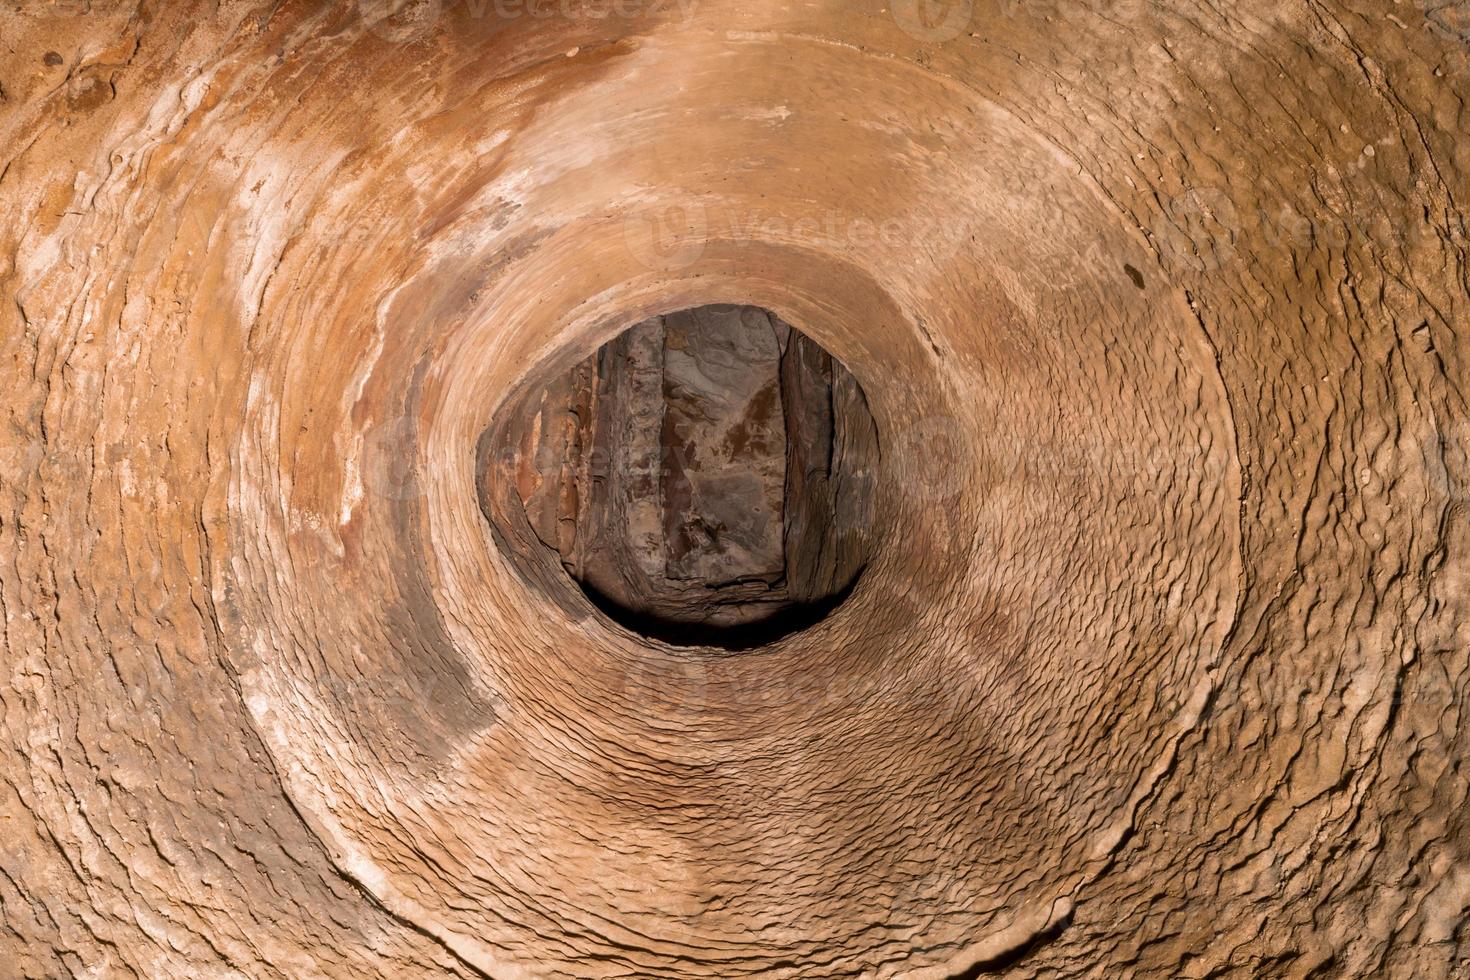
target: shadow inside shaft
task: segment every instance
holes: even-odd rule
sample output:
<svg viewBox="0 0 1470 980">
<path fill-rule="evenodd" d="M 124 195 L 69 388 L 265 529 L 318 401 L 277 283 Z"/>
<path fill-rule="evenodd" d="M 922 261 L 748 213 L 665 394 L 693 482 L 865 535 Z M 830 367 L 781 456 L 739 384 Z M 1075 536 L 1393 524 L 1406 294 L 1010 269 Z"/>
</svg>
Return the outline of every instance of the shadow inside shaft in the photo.
<svg viewBox="0 0 1470 980">
<path fill-rule="evenodd" d="M 586 583 L 582 584 L 583 591 L 596 608 L 623 627 L 644 637 L 674 646 L 711 648 L 729 651 L 743 651 L 757 648 L 806 629 L 823 620 L 849 597 L 861 576 L 860 568 L 853 580 L 841 590 L 817 601 L 784 605 L 767 617 L 735 625 L 717 625 L 676 620 L 630 609 Z"/>
</svg>

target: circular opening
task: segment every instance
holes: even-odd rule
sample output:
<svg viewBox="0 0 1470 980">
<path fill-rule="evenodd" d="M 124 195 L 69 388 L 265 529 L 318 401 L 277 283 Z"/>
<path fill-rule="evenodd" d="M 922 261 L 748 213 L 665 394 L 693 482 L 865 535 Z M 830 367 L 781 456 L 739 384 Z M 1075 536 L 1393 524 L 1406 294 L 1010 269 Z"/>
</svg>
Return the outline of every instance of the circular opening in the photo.
<svg viewBox="0 0 1470 980">
<path fill-rule="evenodd" d="M 668 643 L 746 649 L 808 627 L 835 609 L 851 591 L 870 555 L 873 483 L 879 463 L 878 433 L 861 388 L 847 369 L 820 346 L 769 311 L 755 306 L 708 305 L 650 318 L 626 330 L 569 370 L 532 387 L 500 410 L 482 442 L 481 498 L 498 538 L 523 559 L 550 552 L 591 601 L 609 617 L 639 633 Z"/>
</svg>

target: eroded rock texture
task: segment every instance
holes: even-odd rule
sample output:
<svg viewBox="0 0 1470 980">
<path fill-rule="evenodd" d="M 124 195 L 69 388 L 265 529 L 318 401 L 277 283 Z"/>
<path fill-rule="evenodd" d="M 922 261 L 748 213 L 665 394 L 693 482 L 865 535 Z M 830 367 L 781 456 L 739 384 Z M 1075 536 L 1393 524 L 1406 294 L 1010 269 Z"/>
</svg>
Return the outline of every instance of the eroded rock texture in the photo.
<svg viewBox="0 0 1470 980">
<path fill-rule="evenodd" d="M 1470 974 L 1466 695 L 1470 653 L 1470 309 L 1465 202 L 1470 199 L 1470 16 L 1462 0 L 1112 0 L 561 2 L 18 3 L 0 7 L 0 486 L 0 974 L 12 977 L 1156 977 L 1462 977 Z M 570 372 L 630 323 L 707 304 L 755 304 L 798 326 L 862 384 L 877 430 L 871 557 L 850 598 L 811 628 L 740 653 L 672 646 L 625 629 L 593 607 L 552 555 L 523 556 L 485 515 L 485 432 L 515 396 Z"/>
<path fill-rule="evenodd" d="M 767 311 L 744 305 L 711 305 L 648 319 L 620 334 L 570 371 L 528 391 L 501 410 L 487 435 L 480 489 L 486 512 L 507 548 L 534 563 L 540 544 L 552 550 L 597 606 L 641 633 L 682 643 L 749 648 L 811 624 L 841 603 L 870 553 L 873 485 L 880 458 L 875 425 L 856 379 L 821 347 Z"/>
</svg>

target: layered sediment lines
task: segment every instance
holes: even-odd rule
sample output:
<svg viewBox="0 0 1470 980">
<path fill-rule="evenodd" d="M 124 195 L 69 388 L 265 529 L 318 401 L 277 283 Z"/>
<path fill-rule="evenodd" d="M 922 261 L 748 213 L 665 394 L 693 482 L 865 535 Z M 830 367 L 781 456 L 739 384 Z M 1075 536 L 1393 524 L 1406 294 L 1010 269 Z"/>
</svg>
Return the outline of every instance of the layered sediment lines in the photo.
<svg viewBox="0 0 1470 980">
<path fill-rule="evenodd" d="M 0 972 L 8 976 L 273 977 L 1458 977 L 1470 970 L 1465 694 L 1470 684 L 1470 286 L 1464 206 L 1470 195 L 1470 14 L 1459 0 L 953 2 L 415 3 L 46 4 L 23 0 L 0 12 L 0 613 Z M 496 538 L 480 495 L 482 437 L 508 400 L 650 317 L 709 304 L 753 304 L 800 328 L 862 385 L 880 446 L 867 565 L 847 601 L 811 628 L 739 653 L 666 644 L 623 627 L 575 591 L 541 589 Z"/>
</svg>

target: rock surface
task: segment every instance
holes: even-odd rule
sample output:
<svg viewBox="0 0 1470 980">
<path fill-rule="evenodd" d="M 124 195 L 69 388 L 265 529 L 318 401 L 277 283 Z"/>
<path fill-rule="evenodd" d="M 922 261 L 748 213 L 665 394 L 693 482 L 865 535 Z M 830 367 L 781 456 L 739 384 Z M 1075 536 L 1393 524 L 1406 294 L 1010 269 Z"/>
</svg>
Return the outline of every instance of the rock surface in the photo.
<svg viewBox="0 0 1470 980">
<path fill-rule="evenodd" d="M 605 344 L 597 353 L 502 409 L 489 437 L 496 451 L 486 457 L 480 490 L 489 520 L 516 507 L 506 497 L 512 484 L 534 537 L 553 551 L 600 609 L 639 632 L 683 643 L 748 648 L 809 625 L 824 616 L 849 592 L 870 554 L 873 486 L 881 455 L 871 414 L 858 382 L 814 342 L 763 309 L 736 305 L 710 305 L 647 319 Z M 522 534 L 519 514 L 496 529 L 523 555 L 538 551 Z"/>
<path fill-rule="evenodd" d="M 0 17 L 0 974 L 22 978 L 817 977 L 1461 978 L 1469 974 L 1470 758 L 1470 262 L 1470 22 L 1463 0 L 887 0 L 501 4 L 464 1 L 11 3 Z M 522 552 L 484 516 L 482 437 L 501 406 L 581 362 L 630 322 L 715 302 L 768 308 L 844 363 L 866 392 L 881 446 L 871 560 L 851 597 L 812 628 L 739 654 L 675 648 L 638 636 L 591 609 L 559 564 Z M 536 506 L 566 524 L 585 499 L 543 496 Z"/>
<path fill-rule="evenodd" d="M 757 577 L 773 581 L 785 575 L 782 517 L 784 513 L 786 423 L 780 385 L 782 346 L 773 321 L 760 310 L 744 307 L 708 307 L 664 317 L 663 498 L 666 572 L 671 579 L 701 582 L 715 587 Z"/>
</svg>

